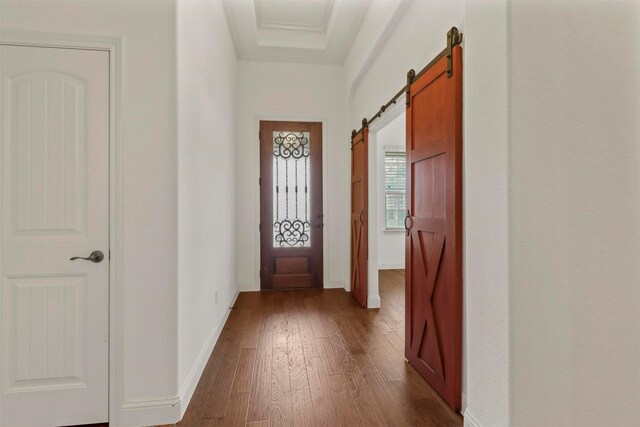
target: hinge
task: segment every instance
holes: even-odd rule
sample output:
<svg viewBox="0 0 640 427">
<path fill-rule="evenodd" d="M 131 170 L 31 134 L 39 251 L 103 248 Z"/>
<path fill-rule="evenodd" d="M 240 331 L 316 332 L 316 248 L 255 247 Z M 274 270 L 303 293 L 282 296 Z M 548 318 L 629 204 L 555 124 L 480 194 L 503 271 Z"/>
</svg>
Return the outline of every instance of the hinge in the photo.
<svg viewBox="0 0 640 427">
<path fill-rule="evenodd" d="M 261 131 L 259 131 L 259 139 L 261 142 Z"/>
<path fill-rule="evenodd" d="M 111 250 L 108 251 L 109 255 L 109 262 L 111 259 Z"/>
<path fill-rule="evenodd" d="M 259 232 L 261 232 L 261 223 L 259 223 Z"/>
<path fill-rule="evenodd" d="M 261 186 L 261 177 L 259 177 L 259 186 Z"/>
<path fill-rule="evenodd" d="M 456 27 L 452 27 L 447 34 L 447 77 L 450 78 L 453 73 L 452 64 L 453 60 L 452 55 L 453 47 L 461 44 L 463 35 L 459 31 Z"/>
</svg>

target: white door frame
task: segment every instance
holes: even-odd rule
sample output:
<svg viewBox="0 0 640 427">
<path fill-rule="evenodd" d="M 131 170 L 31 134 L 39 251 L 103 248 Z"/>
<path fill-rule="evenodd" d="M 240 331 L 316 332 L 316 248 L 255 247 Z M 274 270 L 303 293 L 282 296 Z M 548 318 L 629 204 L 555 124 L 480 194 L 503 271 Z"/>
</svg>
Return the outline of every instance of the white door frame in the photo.
<svg viewBox="0 0 640 427">
<path fill-rule="evenodd" d="M 377 213 L 378 199 L 378 193 L 377 178 L 378 172 L 377 167 L 378 163 L 377 152 L 377 133 L 406 111 L 405 95 L 401 95 L 394 104 L 387 108 L 381 116 L 369 125 L 368 146 L 368 179 L 369 183 L 368 190 L 368 252 L 367 275 L 367 308 L 380 308 L 381 303 L 379 293 L 378 266 L 378 217 Z"/>
<path fill-rule="evenodd" d="M 122 298 L 124 293 L 122 276 L 123 246 L 123 172 L 122 168 L 123 144 L 122 110 L 123 76 L 123 43 L 121 38 L 96 36 L 68 35 L 64 34 L 2 30 L 0 34 L 0 44 L 8 45 L 107 51 L 109 55 L 109 173 L 109 256 L 110 260 L 109 275 L 109 421 L 112 426 L 120 423 L 123 397 L 123 332 L 122 311 L 123 307 Z"/>
</svg>

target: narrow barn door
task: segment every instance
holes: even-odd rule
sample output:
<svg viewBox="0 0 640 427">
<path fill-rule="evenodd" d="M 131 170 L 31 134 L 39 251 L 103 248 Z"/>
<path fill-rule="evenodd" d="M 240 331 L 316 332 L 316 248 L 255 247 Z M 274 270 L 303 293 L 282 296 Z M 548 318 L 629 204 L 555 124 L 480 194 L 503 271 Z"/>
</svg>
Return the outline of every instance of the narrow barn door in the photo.
<svg viewBox="0 0 640 427">
<path fill-rule="evenodd" d="M 16 46 L 0 46 L 0 134 L 2 207 L 0 301 L 1 367 L 0 426 L 61 425 L 99 423 L 108 421 L 109 206 L 109 52 L 99 51 Z"/>
<path fill-rule="evenodd" d="M 406 251 L 406 330 L 405 353 L 408 360 L 453 409 L 460 410 L 461 403 L 462 287 L 462 76 L 461 46 L 455 46 L 452 53 L 451 76 L 448 72 L 449 59 L 445 55 L 422 75 L 410 83 L 406 121 L 407 184 Z"/>
<path fill-rule="evenodd" d="M 311 288 L 323 286 L 323 222 L 322 181 L 322 123 L 260 121 L 260 128 L 260 185 L 261 209 L 260 224 L 261 246 L 261 289 Z"/>
<path fill-rule="evenodd" d="M 350 289 L 353 297 L 363 307 L 367 307 L 367 269 L 368 247 L 367 234 L 368 224 L 368 130 L 365 126 L 362 131 L 352 136 L 351 177 L 351 260 L 351 276 Z"/>
</svg>

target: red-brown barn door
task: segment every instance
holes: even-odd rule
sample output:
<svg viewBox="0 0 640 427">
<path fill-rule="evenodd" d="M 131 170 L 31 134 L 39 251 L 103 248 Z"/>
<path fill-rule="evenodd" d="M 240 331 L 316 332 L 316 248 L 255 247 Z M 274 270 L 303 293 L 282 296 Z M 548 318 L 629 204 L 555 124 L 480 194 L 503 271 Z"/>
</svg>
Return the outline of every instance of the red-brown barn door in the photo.
<svg viewBox="0 0 640 427">
<path fill-rule="evenodd" d="M 260 121 L 260 168 L 261 172 L 260 187 L 261 284 L 261 289 L 305 288 L 323 286 L 323 233 L 322 170 L 322 123 Z"/>
<path fill-rule="evenodd" d="M 367 237 L 368 219 L 368 130 L 366 126 L 362 131 L 352 136 L 351 177 L 351 260 L 351 279 L 350 286 L 351 294 L 362 307 L 367 307 L 367 264 L 368 242 Z"/>
<path fill-rule="evenodd" d="M 406 252 L 406 332 L 405 357 L 454 410 L 461 409 L 462 304 L 462 83 L 461 47 L 455 46 L 452 52 L 452 75 L 447 75 L 448 59 L 446 55 L 410 84 L 406 120 L 407 185 Z"/>
</svg>

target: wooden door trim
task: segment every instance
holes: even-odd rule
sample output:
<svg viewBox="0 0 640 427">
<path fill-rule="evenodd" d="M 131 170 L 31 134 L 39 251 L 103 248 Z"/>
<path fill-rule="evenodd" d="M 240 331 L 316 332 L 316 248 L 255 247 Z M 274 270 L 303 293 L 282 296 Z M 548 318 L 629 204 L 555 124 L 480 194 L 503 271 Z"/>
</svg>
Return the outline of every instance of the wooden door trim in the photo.
<svg viewBox="0 0 640 427">
<path fill-rule="evenodd" d="M 12 30 L 1 30 L 0 35 L 0 44 L 14 46 L 105 51 L 109 53 L 109 226 L 109 254 L 105 254 L 109 259 L 109 353 L 108 360 L 109 378 L 109 419 L 112 424 L 126 423 L 123 409 L 124 397 L 120 389 L 124 382 L 123 356 L 124 342 L 124 324 L 121 313 L 124 302 L 123 272 L 122 268 L 124 257 L 124 212 L 123 208 L 124 192 L 124 178 L 123 162 L 124 144 L 123 121 L 123 98 L 124 77 L 123 39 L 119 37 L 110 37 L 90 35 L 64 35 L 53 32 L 39 32 Z M 3 223 L 4 212 L 0 209 L 0 224 Z M 4 181 L 4 171 L 0 175 L 0 181 Z M 0 237 L 4 232 L 4 227 L 0 227 Z"/>
</svg>

